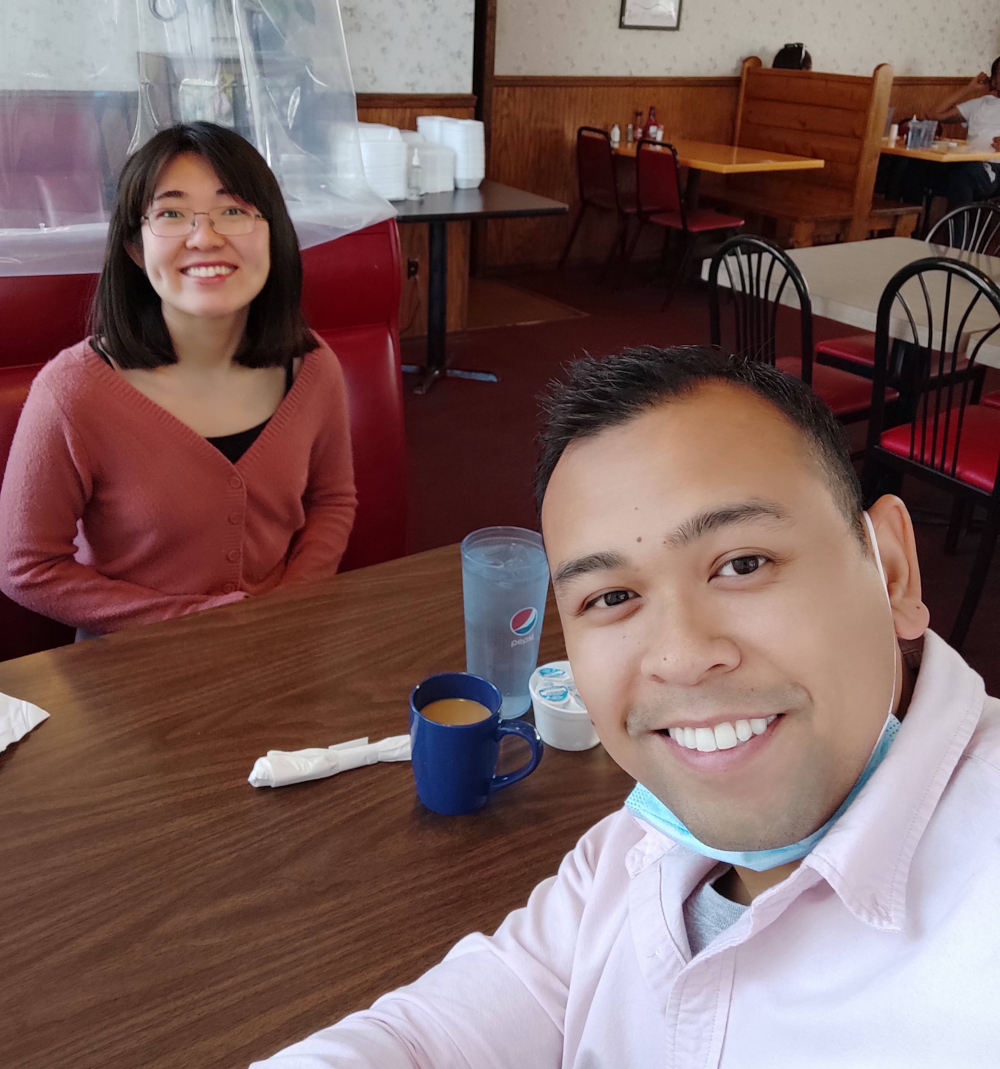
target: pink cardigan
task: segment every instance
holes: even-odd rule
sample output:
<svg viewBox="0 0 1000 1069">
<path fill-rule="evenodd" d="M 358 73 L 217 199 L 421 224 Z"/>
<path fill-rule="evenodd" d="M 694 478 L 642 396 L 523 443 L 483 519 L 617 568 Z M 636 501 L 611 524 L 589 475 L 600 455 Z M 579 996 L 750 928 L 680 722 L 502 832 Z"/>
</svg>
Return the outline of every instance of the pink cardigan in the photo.
<svg viewBox="0 0 1000 1069">
<path fill-rule="evenodd" d="M 346 392 L 340 364 L 324 342 L 305 357 L 294 384 L 255 443 L 234 466 L 206 439 L 132 387 L 82 341 L 51 360 L 35 378 L 17 428 L 0 493 L 0 589 L 25 607 L 89 632 L 104 633 L 233 602 L 289 582 L 334 572 L 346 546 L 356 509 Z"/>
</svg>

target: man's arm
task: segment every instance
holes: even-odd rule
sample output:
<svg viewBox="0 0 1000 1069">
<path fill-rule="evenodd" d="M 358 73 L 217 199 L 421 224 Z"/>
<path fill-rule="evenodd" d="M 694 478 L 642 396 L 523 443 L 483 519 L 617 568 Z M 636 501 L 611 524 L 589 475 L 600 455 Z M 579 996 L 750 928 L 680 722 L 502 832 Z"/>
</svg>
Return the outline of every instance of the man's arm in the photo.
<svg viewBox="0 0 1000 1069">
<path fill-rule="evenodd" d="M 927 118 L 943 122 L 965 122 L 965 117 L 957 106 L 959 102 L 965 99 L 972 91 L 980 95 L 988 91 L 990 84 L 989 75 L 984 72 L 980 72 L 965 86 L 950 95 L 926 112 Z"/>
<path fill-rule="evenodd" d="M 460 941 L 444 960 L 412 984 L 382 997 L 369 1010 L 354 1014 L 262 1062 L 254 1063 L 251 1069 L 528 1069 L 558 1069 L 562 1062 L 565 1015 L 581 919 L 591 896 L 597 859 L 616 818 L 611 816 L 591 830 L 563 860 L 558 875 L 537 885 L 525 907 L 510 914 L 493 937 L 474 934 Z"/>
</svg>

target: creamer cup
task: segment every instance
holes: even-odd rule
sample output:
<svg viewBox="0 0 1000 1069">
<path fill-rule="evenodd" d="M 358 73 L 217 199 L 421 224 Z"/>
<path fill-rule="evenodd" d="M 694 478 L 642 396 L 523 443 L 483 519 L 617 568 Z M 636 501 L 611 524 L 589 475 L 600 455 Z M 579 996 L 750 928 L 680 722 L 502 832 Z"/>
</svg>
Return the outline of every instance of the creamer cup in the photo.
<svg viewBox="0 0 1000 1069">
<path fill-rule="evenodd" d="M 599 739 L 575 685 L 569 661 L 560 661 L 540 666 L 532 674 L 529 684 L 536 726 L 545 744 L 558 749 L 573 751 L 589 749 L 598 743 Z"/>
</svg>

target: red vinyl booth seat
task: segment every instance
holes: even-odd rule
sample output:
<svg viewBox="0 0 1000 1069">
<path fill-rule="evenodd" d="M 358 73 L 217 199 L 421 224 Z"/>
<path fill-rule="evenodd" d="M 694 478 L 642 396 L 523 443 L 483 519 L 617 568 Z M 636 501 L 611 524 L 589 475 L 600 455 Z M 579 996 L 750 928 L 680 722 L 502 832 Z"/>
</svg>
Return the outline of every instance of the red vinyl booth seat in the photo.
<svg viewBox="0 0 1000 1069">
<path fill-rule="evenodd" d="M 401 286 L 399 240 L 395 219 L 304 251 L 303 309 L 311 326 L 325 339 L 341 361 L 347 386 L 358 508 L 354 527 L 340 570 L 365 566 L 404 555 L 406 514 L 405 468 L 406 461 L 398 323 L 399 291 Z M 0 474 L 5 467 L 16 423 L 32 380 L 46 360 L 85 336 L 86 308 L 96 280 L 93 275 L 0 278 Z M 0 594 L 0 660 L 72 642 L 72 630 L 21 608 Z"/>
</svg>

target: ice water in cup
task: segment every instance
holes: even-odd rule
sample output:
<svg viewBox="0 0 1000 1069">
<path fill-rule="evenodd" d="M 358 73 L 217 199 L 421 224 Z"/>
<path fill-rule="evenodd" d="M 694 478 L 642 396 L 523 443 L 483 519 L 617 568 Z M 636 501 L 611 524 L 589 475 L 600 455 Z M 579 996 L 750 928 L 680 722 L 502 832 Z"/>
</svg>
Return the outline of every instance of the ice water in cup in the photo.
<svg viewBox="0 0 1000 1069">
<path fill-rule="evenodd" d="M 500 717 L 507 719 L 523 715 L 530 707 L 529 679 L 537 664 L 549 575 L 549 571 L 541 537 L 537 532 L 517 527 L 491 527 L 472 532 L 461 544 L 467 671 L 491 681 L 500 690 L 503 700 Z"/>
</svg>

